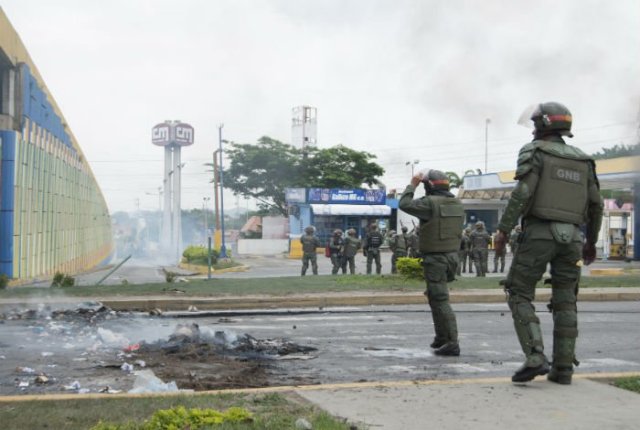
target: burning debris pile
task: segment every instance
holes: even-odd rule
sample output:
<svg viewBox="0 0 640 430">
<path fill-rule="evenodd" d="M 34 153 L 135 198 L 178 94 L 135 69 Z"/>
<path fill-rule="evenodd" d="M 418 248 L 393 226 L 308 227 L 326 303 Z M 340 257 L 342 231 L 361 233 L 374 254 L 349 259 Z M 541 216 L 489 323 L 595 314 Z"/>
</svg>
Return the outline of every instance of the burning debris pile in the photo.
<svg viewBox="0 0 640 430">
<path fill-rule="evenodd" d="M 204 390 L 249 387 L 258 387 L 302 382 L 297 380 L 289 380 L 278 373 L 277 367 L 271 361 L 292 358 L 305 359 L 314 358 L 307 353 L 317 350 L 311 347 L 298 345 L 284 339 L 257 339 L 247 334 L 238 337 L 234 332 L 202 330 L 196 323 L 185 325 L 179 324 L 167 340 L 161 340 L 151 343 L 141 343 L 134 355 L 143 358 L 147 366 L 155 371 L 158 376 L 165 380 L 175 381 L 180 389 Z M 314 381 L 305 380 L 304 383 L 311 383 Z"/>
<path fill-rule="evenodd" d="M 165 327 L 164 323 L 129 313 L 116 312 L 98 302 L 90 302 L 71 309 L 53 309 L 43 304 L 34 309 L 15 309 L 0 312 L 0 325 L 5 325 L 6 330 L 0 332 L 0 394 L 62 392 L 86 393 L 91 392 L 116 393 L 133 389 L 137 392 L 185 389 L 202 390 L 316 383 L 314 373 L 307 372 L 307 376 L 301 377 L 291 376 L 290 370 L 302 360 L 316 358 L 311 353 L 315 348 L 300 345 L 282 338 L 258 339 L 247 334 L 239 335 L 227 330 L 213 330 L 194 324 L 178 324 L 170 334 L 152 342 L 144 340 L 140 330 L 141 325 L 154 337 L 156 324 Z M 285 364 L 279 360 L 295 360 Z"/>
</svg>

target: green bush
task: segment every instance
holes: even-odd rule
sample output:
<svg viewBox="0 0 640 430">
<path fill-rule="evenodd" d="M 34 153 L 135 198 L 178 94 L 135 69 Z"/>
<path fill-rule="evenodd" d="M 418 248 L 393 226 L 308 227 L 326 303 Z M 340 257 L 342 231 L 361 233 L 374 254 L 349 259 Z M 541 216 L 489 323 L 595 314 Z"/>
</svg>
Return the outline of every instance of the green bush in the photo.
<svg viewBox="0 0 640 430">
<path fill-rule="evenodd" d="M 7 275 L 5 274 L 0 274 L 0 289 L 6 289 L 8 285 L 9 279 Z"/>
<path fill-rule="evenodd" d="M 165 279 L 167 283 L 173 283 L 176 279 L 178 275 L 177 274 L 177 273 L 169 271 L 165 271 Z"/>
<path fill-rule="evenodd" d="M 52 282 L 51 287 L 71 287 L 75 285 L 75 278 L 69 275 L 65 275 L 64 273 L 60 272 L 56 272 L 53 278 Z"/>
<path fill-rule="evenodd" d="M 232 407 L 223 412 L 213 409 L 202 409 L 196 408 L 188 409 L 182 406 L 178 406 L 170 409 L 160 410 L 156 411 L 150 419 L 141 424 L 129 423 L 122 425 L 118 425 L 100 422 L 90 430 L 145 430 L 168 429 L 186 429 L 195 430 L 209 428 L 225 423 L 244 423 L 253 421 L 253 415 L 244 408 Z"/>
<path fill-rule="evenodd" d="M 413 279 L 423 279 L 424 277 L 422 262 L 422 259 L 418 258 L 403 257 L 399 257 L 397 260 L 396 265 L 398 272 L 406 278 Z"/>
<path fill-rule="evenodd" d="M 183 253 L 183 257 L 188 264 L 204 265 L 208 265 L 208 248 L 203 246 L 188 246 Z M 215 249 L 211 249 L 211 264 L 216 264 L 218 260 L 219 254 Z"/>
</svg>

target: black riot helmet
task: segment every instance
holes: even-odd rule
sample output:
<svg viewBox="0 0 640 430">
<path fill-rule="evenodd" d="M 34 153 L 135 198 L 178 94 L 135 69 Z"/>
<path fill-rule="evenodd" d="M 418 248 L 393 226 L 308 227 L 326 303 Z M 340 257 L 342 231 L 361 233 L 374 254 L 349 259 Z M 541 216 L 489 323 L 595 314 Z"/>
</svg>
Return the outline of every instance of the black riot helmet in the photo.
<svg viewBox="0 0 640 430">
<path fill-rule="evenodd" d="M 426 192 L 428 193 L 434 190 L 440 190 L 449 191 L 449 179 L 447 175 L 441 171 L 433 169 L 431 169 L 426 172 L 423 175 L 422 181 L 424 184 Z"/>
<path fill-rule="evenodd" d="M 572 117 L 571 113 L 566 106 L 556 102 L 548 102 L 537 105 L 530 118 L 534 122 L 535 131 L 534 133 L 536 138 L 551 134 L 557 134 L 569 137 L 573 137 L 571 131 L 572 121 Z"/>
</svg>

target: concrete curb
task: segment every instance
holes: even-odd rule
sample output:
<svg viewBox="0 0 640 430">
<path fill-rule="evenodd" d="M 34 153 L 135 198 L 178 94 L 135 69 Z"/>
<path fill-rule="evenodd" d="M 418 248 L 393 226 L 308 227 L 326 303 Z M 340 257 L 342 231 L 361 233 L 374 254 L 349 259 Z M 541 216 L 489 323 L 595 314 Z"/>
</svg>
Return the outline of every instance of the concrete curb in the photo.
<svg viewBox="0 0 640 430">
<path fill-rule="evenodd" d="M 426 303 L 426 297 L 420 292 L 393 294 L 315 295 L 309 295 L 278 297 L 262 297 L 250 296 L 207 298 L 198 297 L 188 298 L 133 298 L 118 300 L 105 299 L 100 301 L 114 310 L 124 310 L 147 311 L 154 309 L 160 309 L 164 311 L 174 311 L 187 310 L 190 306 L 194 306 L 199 310 L 235 310 L 291 308 L 316 308 L 358 306 L 391 305 L 414 305 Z M 452 291 L 450 295 L 450 302 L 454 304 L 465 303 L 506 303 L 505 293 L 501 291 L 477 292 L 470 293 Z M 640 288 L 635 291 L 600 291 L 580 292 L 579 301 L 589 302 L 608 301 L 640 301 Z M 549 302 L 552 292 L 548 291 L 539 291 L 536 296 L 536 302 Z"/>
</svg>

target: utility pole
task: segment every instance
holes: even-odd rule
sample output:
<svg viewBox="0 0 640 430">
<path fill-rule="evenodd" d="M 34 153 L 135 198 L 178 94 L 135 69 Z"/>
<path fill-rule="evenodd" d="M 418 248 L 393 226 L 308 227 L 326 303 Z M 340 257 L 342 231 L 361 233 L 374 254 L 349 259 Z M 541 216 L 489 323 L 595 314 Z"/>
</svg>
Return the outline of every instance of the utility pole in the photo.
<svg viewBox="0 0 640 430">
<path fill-rule="evenodd" d="M 224 124 L 220 124 L 218 128 L 219 133 L 219 156 L 220 164 L 219 162 L 220 169 L 219 173 L 220 187 L 220 207 L 221 229 L 221 239 L 220 258 L 227 258 L 225 240 L 224 212 L 224 197 L 223 199 L 224 191 L 223 166 L 223 150 L 222 129 L 224 126 Z"/>
<path fill-rule="evenodd" d="M 208 227 L 208 221 L 207 216 L 208 206 L 207 202 L 210 201 L 210 197 L 203 197 L 203 203 L 204 223 L 204 232 L 205 242 L 209 236 Z"/>
</svg>

